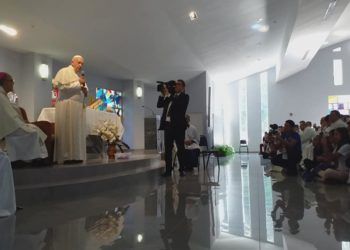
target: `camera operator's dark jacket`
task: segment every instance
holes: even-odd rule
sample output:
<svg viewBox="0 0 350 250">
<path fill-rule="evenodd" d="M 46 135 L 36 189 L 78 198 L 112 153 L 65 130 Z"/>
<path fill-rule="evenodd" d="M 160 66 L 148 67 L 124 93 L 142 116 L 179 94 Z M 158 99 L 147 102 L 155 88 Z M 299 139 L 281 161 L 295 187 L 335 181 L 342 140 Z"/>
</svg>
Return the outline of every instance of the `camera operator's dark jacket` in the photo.
<svg viewBox="0 0 350 250">
<path fill-rule="evenodd" d="M 187 124 L 185 117 L 185 116 L 189 101 L 189 97 L 186 93 L 181 92 L 177 97 L 176 94 L 173 95 L 172 104 L 170 108 L 169 113 L 171 121 L 170 123 L 171 127 L 181 130 L 186 130 Z"/>
<path fill-rule="evenodd" d="M 166 126 L 166 116 L 170 102 L 171 100 L 172 102 L 171 106 L 169 110 L 170 121 L 171 119 L 170 125 L 178 129 L 182 129 L 186 130 L 187 123 L 186 122 L 185 116 L 187 108 L 189 101 L 189 97 L 188 95 L 184 93 L 180 93 L 178 96 L 174 95 L 170 95 L 172 96 L 166 98 L 161 96 L 159 96 L 157 104 L 158 109 L 159 108 L 163 108 L 163 110 L 160 123 L 159 130 L 164 130 Z"/>
<path fill-rule="evenodd" d="M 172 96 L 167 97 L 159 96 L 157 103 L 157 107 L 159 108 L 163 108 L 163 110 L 160 122 L 159 130 L 164 130 L 166 125 L 166 115 L 170 101 L 172 100 Z"/>
</svg>

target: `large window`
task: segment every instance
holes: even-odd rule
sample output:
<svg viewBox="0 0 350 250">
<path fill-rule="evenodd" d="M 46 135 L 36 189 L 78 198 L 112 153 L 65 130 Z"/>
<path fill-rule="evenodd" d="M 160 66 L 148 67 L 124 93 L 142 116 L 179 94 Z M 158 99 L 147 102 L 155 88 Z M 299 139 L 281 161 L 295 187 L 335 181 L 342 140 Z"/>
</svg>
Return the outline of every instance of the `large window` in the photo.
<svg viewBox="0 0 350 250">
<path fill-rule="evenodd" d="M 333 71 L 334 85 L 337 86 L 343 85 L 343 64 L 341 59 L 337 59 L 333 60 Z"/>
<path fill-rule="evenodd" d="M 248 119 L 247 100 L 247 81 L 246 79 L 242 79 L 239 83 L 239 122 L 240 136 L 240 140 L 247 140 L 248 143 Z"/>
<path fill-rule="evenodd" d="M 261 108 L 261 134 L 263 138 L 265 132 L 269 130 L 268 110 L 268 73 L 266 72 L 264 72 L 260 74 L 260 84 Z"/>
</svg>

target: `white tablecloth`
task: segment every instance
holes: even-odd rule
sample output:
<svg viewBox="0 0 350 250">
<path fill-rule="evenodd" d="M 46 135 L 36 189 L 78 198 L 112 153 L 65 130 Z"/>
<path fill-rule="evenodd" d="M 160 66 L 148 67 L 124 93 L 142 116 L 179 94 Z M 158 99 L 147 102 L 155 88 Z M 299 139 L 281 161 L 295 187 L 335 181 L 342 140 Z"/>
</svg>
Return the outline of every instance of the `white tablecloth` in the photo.
<svg viewBox="0 0 350 250">
<path fill-rule="evenodd" d="M 118 132 L 119 138 L 122 138 L 123 132 L 124 134 L 124 129 L 121 121 L 121 117 L 114 113 L 111 113 L 87 108 L 86 111 L 86 124 L 87 134 L 90 135 L 96 135 L 96 131 L 95 130 L 98 125 L 107 120 L 108 120 L 114 124 L 118 127 Z M 52 123 L 56 122 L 55 121 L 55 108 L 43 108 L 38 118 L 38 121 L 48 121 Z"/>
<path fill-rule="evenodd" d="M 13 176 L 12 170 L 9 158 L 7 156 L 4 152 L 0 151 L 0 217 L 4 217 L 9 216 L 15 213 L 16 209 L 16 203 Z"/>
</svg>

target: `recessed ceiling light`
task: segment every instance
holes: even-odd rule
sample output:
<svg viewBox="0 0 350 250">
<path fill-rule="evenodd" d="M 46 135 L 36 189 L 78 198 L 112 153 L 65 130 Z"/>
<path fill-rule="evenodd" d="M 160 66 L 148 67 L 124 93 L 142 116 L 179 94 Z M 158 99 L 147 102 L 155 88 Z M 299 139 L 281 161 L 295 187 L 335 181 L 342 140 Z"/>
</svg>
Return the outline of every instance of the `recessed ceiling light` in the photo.
<svg viewBox="0 0 350 250">
<path fill-rule="evenodd" d="M 252 29 L 263 33 L 268 32 L 270 27 L 269 26 L 269 25 L 264 22 L 264 19 L 260 18 L 258 21 L 251 26 Z"/>
<path fill-rule="evenodd" d="M 13 28 L 3 24 L 0 24 L 0 30 L 7 34 L 7 35 L 12 36 L 16 36 L 18 32 L 17 31 L 17 30 Z"/>
<path fill-rule="evenodd" d="M 198 19 L 198 15 L 196 11 L 191 11 L 189 14 L 190 20 L 193 21 L 197 20 Z"/>
</svg>

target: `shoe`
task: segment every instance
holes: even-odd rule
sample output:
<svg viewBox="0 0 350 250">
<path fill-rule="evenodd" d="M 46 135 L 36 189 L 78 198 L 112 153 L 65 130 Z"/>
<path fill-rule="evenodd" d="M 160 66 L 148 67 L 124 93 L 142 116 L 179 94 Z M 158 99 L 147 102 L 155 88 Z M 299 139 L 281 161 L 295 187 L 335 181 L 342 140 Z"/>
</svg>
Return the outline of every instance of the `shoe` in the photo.
<svg viewBox="0 0 350 250">
<path fill-rule="evenodd" d="M 170 177 L 171 175 L 171 173 L 169 172 L 164 172 L 164 173 L 160 175 L 163 177 Z"/>
<path fill-rule="evenodd" d="M 64 164 L 76 164 L 83 163 L 83 160 L 66 160 L 65 159 Z"/>
<path fill-rule="evenodd" d="M 185 170 L 183 171 L 188 172 L 193 172 L 195 170 L 192 168 L 185 168 Z"/>
<path fill-rule="evenodd" d="M 180 171 L 180 177 L 182 177 L 186 176 L 184 171 Z"/>
</svg>

